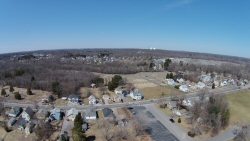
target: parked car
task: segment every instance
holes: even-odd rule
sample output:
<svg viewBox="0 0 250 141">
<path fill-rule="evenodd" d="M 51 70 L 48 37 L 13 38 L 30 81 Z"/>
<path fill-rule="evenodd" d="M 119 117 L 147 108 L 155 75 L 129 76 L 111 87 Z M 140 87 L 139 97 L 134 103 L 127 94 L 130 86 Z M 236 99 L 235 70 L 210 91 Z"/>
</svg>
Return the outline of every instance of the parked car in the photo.
<svg viewBox="0 0 250 141">
<path fill-rule="evenodd" d="M 169 120 L 173 123 L 175 123 L 175 122 L 172 118 Z"/>
</svg>

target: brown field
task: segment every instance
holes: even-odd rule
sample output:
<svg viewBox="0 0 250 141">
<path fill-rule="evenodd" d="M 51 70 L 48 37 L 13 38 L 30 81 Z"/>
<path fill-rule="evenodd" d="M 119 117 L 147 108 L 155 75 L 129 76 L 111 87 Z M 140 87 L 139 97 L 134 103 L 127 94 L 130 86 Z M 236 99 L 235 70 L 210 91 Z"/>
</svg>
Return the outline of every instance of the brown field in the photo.
<svg viewBox="0 0 250 141">
<path fill-rule="evenodd" d="M 28 103 L 33 104 L 35 100 L 36 101 L 38 102 L 41 101 L 43 96 L 51 94 L 51 92 L 39 90 L 32 90 L 31 88 L 31 90 L 33 94 L 34 95 L 27 95 L 26 93 L 27 89 L 25 88 L 20 88 L 14 87 L 14 92 L 9 92 L 9 86 L 5 86 L 4 89 L 5 89 L 7 94 L 9 94 L 9 96 L 7 97 L 5 97 L 5 99 L 7 102 L 18 103 Z M 14 94 L 13 93 L 15 92 L 19 92 L 22 98 L 22 100 L 17 100 L 14 98 Z"/>
<path fill-rule="evenodd" d="M 183 93 L 178 90 L 170 86 L 158 86 L 154 87 L 148 87 L 140 90 L 144 96 L 146 100 L 147 99 L 153 98 L 152 99 L 164 97 L 162 96 L 162 92 L 163 92 L 167 95 L 165 96 L 168 97 L 171 95 L 172 92 L 172 96 L 176 96 L 181 94 Z"/>
</svg>

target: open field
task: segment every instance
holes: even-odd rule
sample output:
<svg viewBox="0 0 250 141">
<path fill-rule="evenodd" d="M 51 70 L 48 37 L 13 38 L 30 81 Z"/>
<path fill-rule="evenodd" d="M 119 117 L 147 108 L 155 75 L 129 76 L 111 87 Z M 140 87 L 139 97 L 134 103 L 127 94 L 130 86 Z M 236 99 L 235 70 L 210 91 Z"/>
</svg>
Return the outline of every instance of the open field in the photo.
<svg viewBox="0 0 250 141">
<path fill-rule="evenodd" d="M 14 87 L 14 91 L 13 93 L 11 92 L 9 92 L 9 86 L 5 86 L 4 89 L 5 89 L 7 94 L 9 94 L 9 96 L 7 97 L 5 97 L 5 99 L 7 102 L 18 103 L 28 103 L 33 104 L 35 100 L 36 101 L 38 102 L 41 101 L 43 96 L 51 94 L 51 92 L 40 90 L 32 90 L 31 88 L 31 90 L 33 94 L 34 95 L 28 95 L 26 94 L 27 90 L 26 88 L 20 88 Z M 15 92 L 19 92 L 21 96 L 22 99 L 20 100 L 16 100 L 14 97 L 14 92 Z"/>
<path fill-rule="evenodd" d="M 250 104 L 249 100 L 250 98 L 250 90 L 242 90 L 240 91 L 234 92 L 227 95 L 228 101 L 229 101 L 230 113 L 230 125 L 234 124 L 234 122 L 238 122 L 241 123 L 241 122 L 245 123 L 249 123 L 250 121 L 250 114 L 249 110 Z"/>
<path fill-rule="evenodd" d="M 155 87 L 149 87 L 142 89 L 141 90 L 142 94 L 143 94 L 145 99 L 149 99 L 151 98 L 156 99 L 154 98 L 159 98 L 163 97 L 162 94 L 163 91 L 166 95 L 166 97 L 169 97 L 171 94 L 172 92 L 172 96 L 176 96 L 181 94 L 183 93 L 178 90 L 170 86 L 157 86 Z"/>
</svg>

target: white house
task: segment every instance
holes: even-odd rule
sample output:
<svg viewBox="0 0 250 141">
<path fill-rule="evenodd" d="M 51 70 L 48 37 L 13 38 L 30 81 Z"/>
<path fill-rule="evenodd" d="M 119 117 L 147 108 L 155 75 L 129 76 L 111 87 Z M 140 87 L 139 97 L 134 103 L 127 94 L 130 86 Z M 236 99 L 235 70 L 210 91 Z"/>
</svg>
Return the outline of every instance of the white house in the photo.
<svg viewBox="0 0 250 141">
<path fill-rule="evenodd" d="M 188 112 L 184 109 L 181 110 L 175 109 L 174 108 L 173 113 L 177 115 L 177 116 L 181 116 L 186 114 Z"/>
<path fill-rule="evenodd" d="M 167 80 L 167 84 L 171 85 L 175 85 L 175 81 L 172 79 L 165 79 Z"/>
<path fill-rule="evenodd" d="M 188 89 L 187 85 L 182 85 L 178 88 L 182 91 L 185 92 L 189 92 L 189 87 Z"/>
<path fill-rule="evenodd" d="M 130 96 L 132 99 L 136 99 L 137 100 L 142 99 L 142 95 L 139 91 L 139 90 L 135 88 L 136 89 L 132 89 L 130 92 Z"/>
<path fill-rule="evenodd" d="M 223 86 L 227 86 L 228 82 L 227 84 L 227 81 L 223 80 L 225 81 L 222 81 L 220 85 Z"/>
<path fill-rule="evenodd" d="M 184 106 L 193 107 L 194 105 L 194 101 L 191 99 L 184 99 L 182 102 L 182 103 Z"/>
<path fill-rule="evenodd" d="M 23 117 L 26 121 L 30 121 L 31 117 L 33 116 L 34 112 L 30 107 L 25 108 L 27 109 L 22 113 L 22 119 Z"/>
<path fill-rule="evenodd" d="M 202 82 L 197 82 L 199 83 L 195 86 L 200 89 L 206 88 L 205 87 L 206 85 Z"/>
<path fill-rule="evenodd" d="M 210 75 L 206 75 L 202 77 L 202 81 L 206 83 L 206 82 L 210 82 L 211 78 L 211 76 Z"/>
<path fill-rule="evenodd" d="M 122 91 L 124 90 L 116 89 L 115 92 L 117 94 L 122 94 Z"/>
<path fill-rule="evenodd" d="M 89 104 L 96 104 L 97 102 L 96 98 L 92 95 L 90 96 L 89 96 L 88 100 L 89 98 Z"/>
<path fill-rule="evenodd" d="M 74 121 L 75 118 L 78 113 L 78 110 L 74 108 L 71 108 L 71 109 L 67 111 L 67 118 L 72 121 Z"/>
</svg>

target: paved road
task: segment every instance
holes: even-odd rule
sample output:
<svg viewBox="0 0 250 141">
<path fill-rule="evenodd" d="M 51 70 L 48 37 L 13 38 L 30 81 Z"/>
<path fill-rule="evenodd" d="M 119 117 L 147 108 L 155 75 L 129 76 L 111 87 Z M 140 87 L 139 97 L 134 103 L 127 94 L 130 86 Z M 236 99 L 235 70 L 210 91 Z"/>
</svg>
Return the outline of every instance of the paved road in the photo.
<svg viewBox="0 0 250 141">
<path fill-rule="evenodd" d="M 234 138 L 235 136 L 234 131 L 235 129 L 238 130 L 242 128 L 236 125 L 234 125 L 230 127 L 226 130 L 218 135 L 214 137 L 212 137 L 204 141 L 226 141 Z"/>
<path fill-rule="evenodd" d="M 145 105 L 145 106 L 147 109 L 149 111 L 164 125 L 167 129 L 181 141 L 190 141 L 192 140 L 188 135 L 187 137 L 187 133 L 184 131 L 177 125 L 176 124 L 169 121 L 170 117 L 165 114 L 152 104 L 147 104 L 149 105 Z"/>
</svg>

